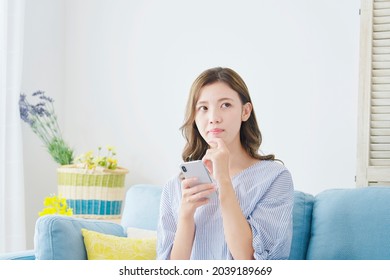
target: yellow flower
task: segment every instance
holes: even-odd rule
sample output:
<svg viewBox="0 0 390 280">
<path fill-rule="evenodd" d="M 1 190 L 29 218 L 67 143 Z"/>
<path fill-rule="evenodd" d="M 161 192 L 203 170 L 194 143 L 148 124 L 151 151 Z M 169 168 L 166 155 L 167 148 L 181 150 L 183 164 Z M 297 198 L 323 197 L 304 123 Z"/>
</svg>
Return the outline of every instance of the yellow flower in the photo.
<svg viewBox="0 0 390 280">
<path fill-rule="evenodd" d="M 114 158 L 116 155 L 115 147 L 113 146 L 107 145 L 106 147 L 108 151 L 106 156 L 101 156 L 100 153 L 102 148 L 98 146 L 98 155 L 94 157 L 93 151 L 89 151 L 77 157 L 76 162 L 82 163 L 81 164 L 85 167 L 83 168 L 94 169 L 97 167 L 101 167 L 113 170 L 117 168 L 118 164 L 116 159 Z"/>
<path fill-rule="evenodd" d="M 93 162 L 87 162 L 87 168 L 90 169 L 94 169 L 96 166 L 97 165 Z"/>
<path fill-rule="evenodd" d="M 113 158 L 108 158 L 107 160 L 108 164 L 107 168 L 110 169 L 116 169 L 117 165 L 117 160 Z"/>
<path fill-rule="evenodd" d="M 66 199 L 60 196 L 52 195 L 51 196 L 45 197 L 43 204 L 44 204 L 44 208 L 41 212 L 37 213 L 41 216 L 54 214 L 65 215 L 69 216 L 73 215 L 73 212 L 71 208 L 68 208 L 67 204 Z"/>
<path fill-rule="evenodd" d="M 93 151 L 89 151 L 84 154 L 84 158 L 88 160 L 89 159 L 93 159 L 94 155 L 93 157 Z"/>
<path fill-rule="evenodd" d="M 115 152 L 115 147 L 110 145 L 106 145 L 108 146 L 106 147 L 109 152 Z"/>
</svg>

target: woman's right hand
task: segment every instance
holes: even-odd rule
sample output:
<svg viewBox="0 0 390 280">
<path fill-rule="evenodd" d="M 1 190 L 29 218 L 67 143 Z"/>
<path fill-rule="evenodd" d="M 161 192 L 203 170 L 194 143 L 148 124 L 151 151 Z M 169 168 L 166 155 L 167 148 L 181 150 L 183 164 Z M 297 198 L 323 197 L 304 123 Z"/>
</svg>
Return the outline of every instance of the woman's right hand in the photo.
<svg viewBox="0 0 390 280">
<path fill-rule="evenodd" d="M 216 187 L 214 183 L 196 185 L 197 179 L 195 178 L 191 178 L 187 179 L 184 179 L 181 184 L 182 192 L 181 210 L 181 214 L 185 216 L 189 216 L 193 217 L 196 209 L 201 206 L 207 204 L 209 200 L 208 196 L 216 191 Z"/>
</svg>

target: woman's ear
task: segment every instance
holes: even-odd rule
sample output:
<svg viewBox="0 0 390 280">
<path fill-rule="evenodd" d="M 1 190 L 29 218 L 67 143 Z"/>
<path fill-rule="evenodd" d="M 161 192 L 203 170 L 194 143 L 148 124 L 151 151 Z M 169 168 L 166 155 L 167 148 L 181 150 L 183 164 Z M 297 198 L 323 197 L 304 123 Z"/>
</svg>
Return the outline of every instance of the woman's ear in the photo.
<svg viewBox="0 0 390 280">
<path fill-rule="evenodd" d="M 252 110 L 252 104 L 249 102 L 247 102 L 247 103 L 243 105 L 242 116 L 242 121 L 244 122 L 248 120 L 251 114 Z"/>
</svg>

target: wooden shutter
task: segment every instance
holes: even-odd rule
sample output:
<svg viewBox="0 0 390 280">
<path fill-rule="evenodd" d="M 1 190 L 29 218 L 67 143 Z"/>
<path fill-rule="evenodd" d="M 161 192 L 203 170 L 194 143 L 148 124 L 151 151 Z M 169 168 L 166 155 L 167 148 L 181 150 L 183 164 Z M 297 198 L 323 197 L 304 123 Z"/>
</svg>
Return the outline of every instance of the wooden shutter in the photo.
<svg viewBox="0 0 390 280">
<path fill-rule="evenodd" d="M 359 101 L 357 170 L 356 182 L 358 186 L 381 185 L 390 185 L 390 0 L 361 0 L 360 60 L 359 83 Z"/>
</svg>

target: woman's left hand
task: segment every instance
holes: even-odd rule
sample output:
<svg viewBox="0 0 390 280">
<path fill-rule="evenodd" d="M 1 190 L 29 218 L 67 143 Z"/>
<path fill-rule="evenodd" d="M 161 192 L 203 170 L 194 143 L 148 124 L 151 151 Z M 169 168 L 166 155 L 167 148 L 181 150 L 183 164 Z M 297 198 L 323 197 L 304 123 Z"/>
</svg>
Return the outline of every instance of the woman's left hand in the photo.
<svg viewBox="0 0 390 280">
<path fill-rule="evenodd" d="M 214 178 L 218 181 L 223 178 L 230 178 L 229 171 L 229 162 L 230 154 L 228 149 L 226 145 L 223 140 L 219 138 L 216 138 L 208 143 L 210 147 L 206 152 L 202 160 Z"/>
</svg>

